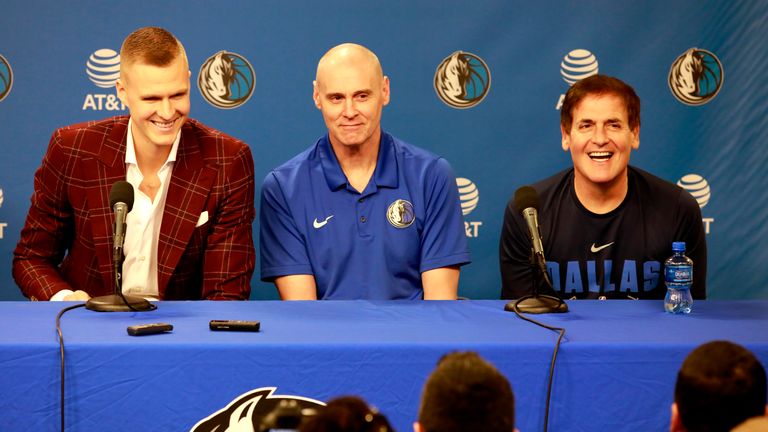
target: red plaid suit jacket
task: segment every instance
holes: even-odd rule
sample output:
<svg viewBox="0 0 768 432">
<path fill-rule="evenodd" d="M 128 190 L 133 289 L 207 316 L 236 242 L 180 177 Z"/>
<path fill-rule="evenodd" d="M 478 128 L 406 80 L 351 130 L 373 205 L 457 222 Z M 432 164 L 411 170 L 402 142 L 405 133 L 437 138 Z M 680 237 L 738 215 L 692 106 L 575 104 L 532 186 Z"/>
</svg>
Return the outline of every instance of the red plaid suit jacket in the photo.
<svg viewBox="0 0 768 432">
<path fill-rule="evenodd" d="M 114 293 L 114 273 L 112 259 L 113 212 L 109 205 L 109 192 L 115 182 L 126 178 L 125 158 L 128 116 L 119 116 L 99 121 L 74 125 L 55 130 L 41 165 L 35 175 L 31 206 L 13 258 L 13 275 L 23 294 L 33 300 L 46 300 L 62 289 L 83 290 L 94 296 Z M 244 143 L 190 119 L 184 125 L 168 191 L 158 244 L 158 286 L 160 297 L 169 300 L 192 299 L 248 299 L 256 259 L 251 227 L 255 216 L 253 159 L 249 147 Z M 203 210 L 208 212 L 208 223 L 195 227 Z"/>
</svg>

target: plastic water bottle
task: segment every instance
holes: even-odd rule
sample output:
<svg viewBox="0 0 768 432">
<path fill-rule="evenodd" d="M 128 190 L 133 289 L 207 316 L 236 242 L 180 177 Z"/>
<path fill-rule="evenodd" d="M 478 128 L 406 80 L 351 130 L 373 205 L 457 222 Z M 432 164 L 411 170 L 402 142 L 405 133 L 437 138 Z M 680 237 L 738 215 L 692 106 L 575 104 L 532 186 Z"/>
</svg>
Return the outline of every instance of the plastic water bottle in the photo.
<svg viewBox="0 0 768 432">
<path fill-rule="evenodd" d="M 664 305 L 666 312 L 677 314 L 686 314 L 690 313 L 693 301 L 690 289 L 693 279 L 693 261 L 685 255 L 686 246 L 685 242 L 673 242 L 672 247 L 673 255 L 665 261 L 665 270 L 664 272 L 667 289 Z"/>
</svg>

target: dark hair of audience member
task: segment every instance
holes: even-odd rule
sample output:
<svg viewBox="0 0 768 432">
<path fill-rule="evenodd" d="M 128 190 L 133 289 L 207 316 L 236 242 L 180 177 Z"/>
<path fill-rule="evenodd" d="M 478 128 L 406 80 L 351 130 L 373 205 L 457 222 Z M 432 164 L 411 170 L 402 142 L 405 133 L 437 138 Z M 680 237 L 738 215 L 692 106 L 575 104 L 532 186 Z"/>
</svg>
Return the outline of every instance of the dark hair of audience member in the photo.
<svg viewBox="0 0 768 432">
<path fill-rule="evenodd" d="M 455 352 L 443 357 L 426 382 L 423 390 L 418 420 L 424 432 L 459 432 L 472 431 L 495 432 L 510 432 L 514 430 L 515 419 L 514 395 L 508 380 L 492 365 L 473 352 Z"/>
<path fill-rule="evenodd" d="M 299 428 L 299 432 L 394 432 L 387 419 L 376 410 L 371 408 L 363 399 L 355 396 L 344 396 L 333 399 L 323 408 L 319 410 L 315 416 L 306 419 Z"/>
<path fill-rule="evenodd" d="M 686 358 L 678 374 L 675 389 L 675 400 L 681 422 L 689 432 L 727 431 L 749 418 L 764 415 L 766 410 L 766 373 L 764 368 L 756 357 L 747 349 L 737 344 L 726 341 L 714 341 L 702 345 L 693 350 Z"/>
</svg>

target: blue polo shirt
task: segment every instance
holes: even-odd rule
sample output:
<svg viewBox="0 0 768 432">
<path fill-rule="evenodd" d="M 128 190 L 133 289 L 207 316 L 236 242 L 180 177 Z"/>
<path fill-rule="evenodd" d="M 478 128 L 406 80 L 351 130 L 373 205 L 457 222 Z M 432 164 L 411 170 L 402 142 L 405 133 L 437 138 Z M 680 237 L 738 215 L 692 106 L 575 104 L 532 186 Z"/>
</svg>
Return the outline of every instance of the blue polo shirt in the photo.
<svg viewBox="0 0 768 432">
<path fill-rule="evenodd" d="M 270 281 L 279 276 L 302 274 L 314 275 L 319 299 L 419 299 L 423 297 L 421 273 L 436 268 L 466 264 L 470 262 L 455 176 L 448 162 L 443 159 L 382 132 L 377 164 L 373 175 L 362 194 L 350 185 L 338 162 L 327 135 L 318 140 L 316 144 L 269 173 L 262 186 L 260 216 L 260 244 L 261 280 Z"/>
</svg>

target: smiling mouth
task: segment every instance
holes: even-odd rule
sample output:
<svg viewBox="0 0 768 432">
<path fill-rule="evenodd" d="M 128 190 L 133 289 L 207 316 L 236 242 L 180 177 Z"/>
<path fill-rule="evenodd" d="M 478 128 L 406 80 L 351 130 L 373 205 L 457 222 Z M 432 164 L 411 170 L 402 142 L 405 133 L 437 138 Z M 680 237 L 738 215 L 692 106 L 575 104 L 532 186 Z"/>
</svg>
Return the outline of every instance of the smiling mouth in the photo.
<svg viewBox="0 0 768 432">
<path fill-rule="evenodd" d="M 592 160 L 599 161 L 605 161 L 609 160 L 612 156 L 614 152 L 602 151 L 597 151 L 593 152 L 589 152 L 588 155 Z"/>
<path fill-rule="evenodd" d="M 162 130 L 171 130 L 178 119 L 173 119 L 175 120 L 165 121 L 161 121 L 155 120 L 151 121 L 155 126 Z"/>
</svg>

